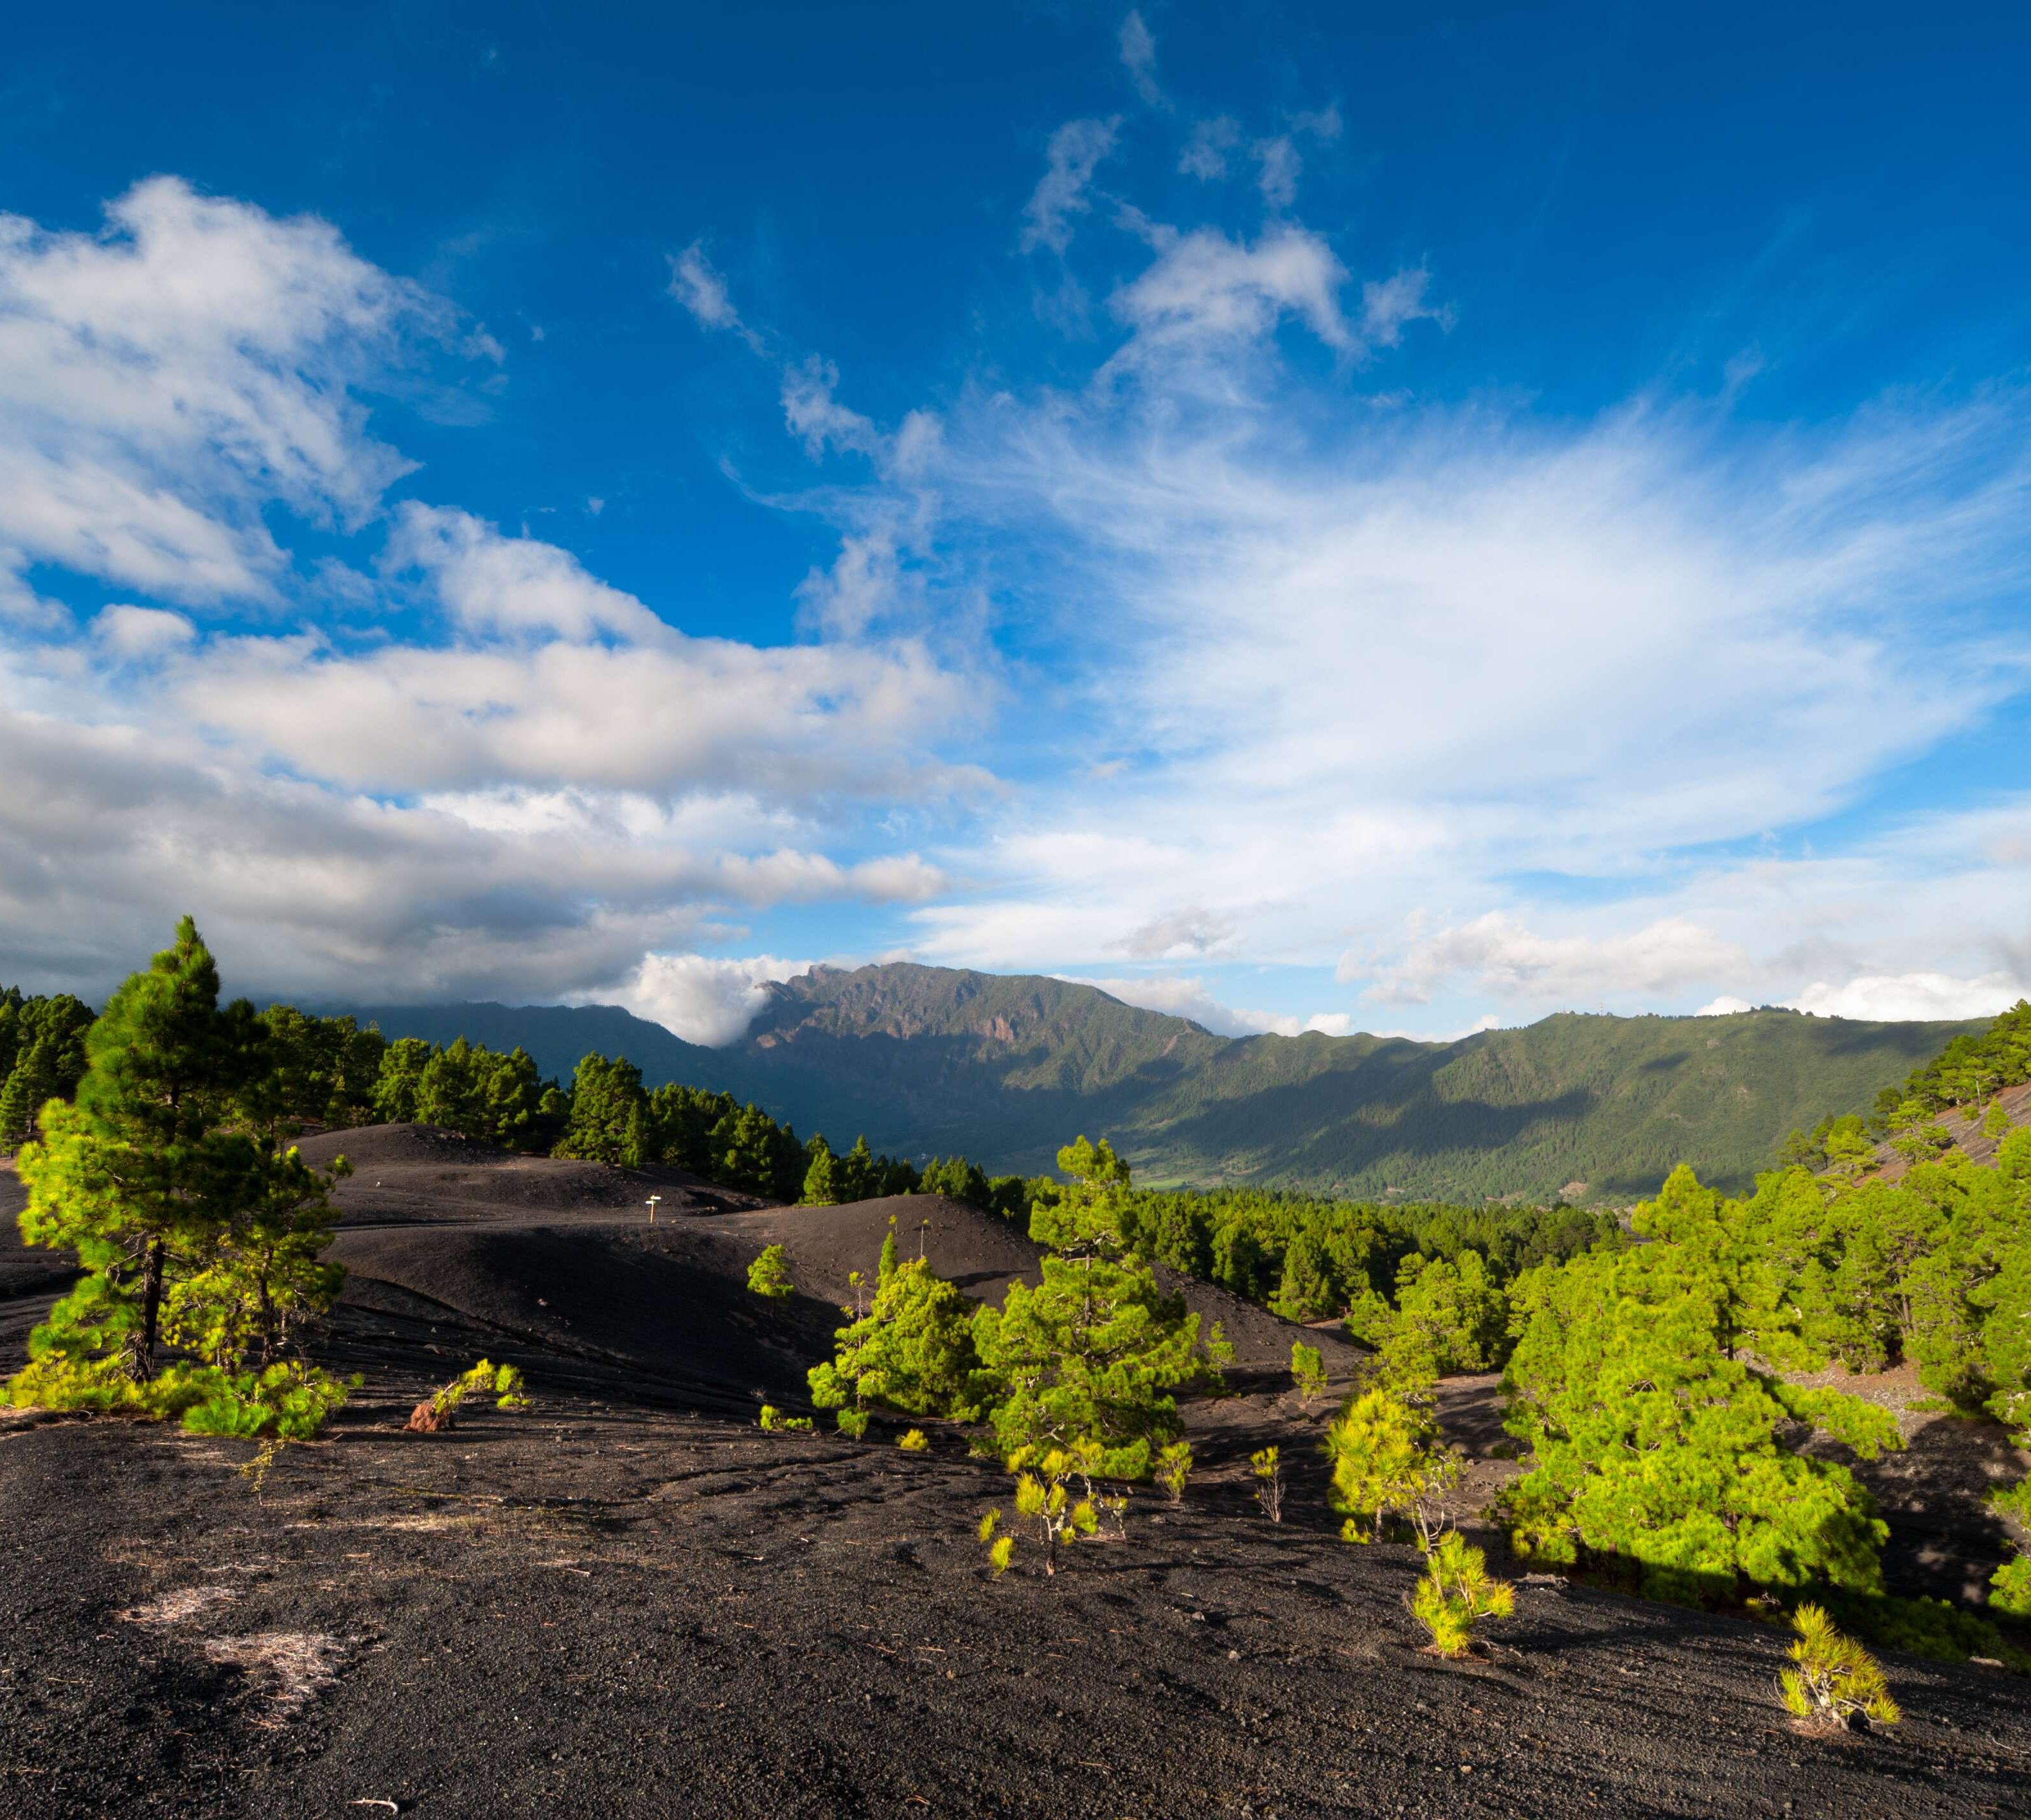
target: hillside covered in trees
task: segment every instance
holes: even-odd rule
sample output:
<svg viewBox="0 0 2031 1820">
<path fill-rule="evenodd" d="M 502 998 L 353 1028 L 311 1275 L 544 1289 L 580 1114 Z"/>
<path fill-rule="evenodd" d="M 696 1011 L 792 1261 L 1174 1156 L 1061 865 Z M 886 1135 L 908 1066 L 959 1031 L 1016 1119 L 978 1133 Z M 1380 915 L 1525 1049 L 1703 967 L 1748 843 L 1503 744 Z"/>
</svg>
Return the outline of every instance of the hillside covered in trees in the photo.
<svg viewBox="0 0 2031 1820">
<path fill-rule="evenodd" d="M 526 1049 L 543 1072 L 565 1076 L 588 1050 L 628 1057 L 651 1085 L 670 1080 L 723 1091 L 810 1128 L 865 1132 L 876 1149 L 917 1158 L 963 1150 L 992 1171 L 1029 1174 L 1045 1169 L 1066 1130 L 1105 1131 L 1145 1180 L 1273 1186 L 1366 1199 L 1478 1200 L 1489 1196 L 1624 1205 L 1652 1192 L 1682 1161 L 1729 1190 L 1746 1190 L 1791 1132 L 1867 1105 L 1977 1024 L 1859 1023 L 1771 1009 L 1706 1019 L 1560 1014 L 1530 1026 L 1436 1044 L 1365 1035 L 1228 1038 L 1071 982 L 892 964 L 848 972 L 822 968 L 777 986 L 746 1036 L 722 1050 L 692 1045 L 616 1007 L 513 1008 L 495 1005 L 362 1008 L 387 1034 Z"/>
</svg>

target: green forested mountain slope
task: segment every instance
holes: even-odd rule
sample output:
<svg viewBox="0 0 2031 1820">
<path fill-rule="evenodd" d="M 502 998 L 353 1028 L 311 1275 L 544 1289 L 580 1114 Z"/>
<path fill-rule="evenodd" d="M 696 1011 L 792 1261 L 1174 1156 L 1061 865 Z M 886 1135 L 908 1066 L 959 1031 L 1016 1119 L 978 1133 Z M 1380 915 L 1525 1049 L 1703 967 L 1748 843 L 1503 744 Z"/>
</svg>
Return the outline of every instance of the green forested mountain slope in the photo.
<svg viewBox="0 0 2031 1820">
<path fill-rule="evenodd" d="M 545 1072 L 566 1074 L 587 1050 L 629 1055 L 651 1084 L 673 1078 L 754 1098 L 774 1115 L 844 1143 L 863 1132 L 876 1149 L 919 1157 L 962 1151 L 993 1170 L 1038 1170 L 1075 1132 L 1111 1136 L 1146 1180 L 1276 1183 L 1362 1196 L 1552 1198 L 1576 1183 L 1571 1198 L 1621 1202 L 1648 1193 L 1681 1160 L 1716 1182 L 1745 1188 L 1791 1129 L 1869 1103 L 1967 1024 L 1865 1024 L 1772 1011 L 1701 1019 L 1565 1015 L 1444 1045 L 1360 1036 L 1222 1039 L 1187 1020 L 1129 1007 L 1092 988 L 1036 976 L 1004 976 L 896 964 L 848 972 L 825 968 L 775 987 L 745 1039 L 724 1050 L 702 1050 L 614 1008 L 368 1008 L 386 1033 L 527 1046 Z"/>
</svg>

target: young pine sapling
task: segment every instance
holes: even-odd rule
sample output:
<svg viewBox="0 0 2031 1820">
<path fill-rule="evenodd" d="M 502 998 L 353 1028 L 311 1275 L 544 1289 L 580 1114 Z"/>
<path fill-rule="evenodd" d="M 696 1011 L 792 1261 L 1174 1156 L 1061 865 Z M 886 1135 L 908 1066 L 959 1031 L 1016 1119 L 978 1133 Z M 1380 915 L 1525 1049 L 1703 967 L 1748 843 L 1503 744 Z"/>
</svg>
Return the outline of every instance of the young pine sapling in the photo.
<svg viewBox="0 0 2031 1820">
<path fill-rule="evenodd" d="M 1019 1517 L 1037 1524 L 1044 1546 L 1045 1574 L 1054 1575 L 1058 1548 L 1097 1533 L 1098 1518 L 1091 1498 L 1072 1499 L 1068 1481 L 1079 1472 L 1079 1462 L 1064 1449 L 1052 1448 L 1042 1452 L 1025 1447 L 1010 1456 L 1008 1468 L 1016 1474 L 1016 1506 Z"/>
<path fill-rule="evenodd" d="M 1193 1464 L 1193 1452 L 1188 1443 L 1180 1441 L 1165 1446 L 1157 1455 L 1155 1476 L 1174 1506 L 1181 1503 Z"/>
<path fill-rule="evenodd" d="M 1323 1400 L 1327 1393 L 1327 1374 L 1320 1349 L 1294 1340 L 1291 1357 L 1291 1371 L 1302 1410 L 1309 1411 L 1315 1403 Z"/>
<path fill-rule="evenodd" d="M 1476 1622 L 1485 1617 L 1507 1617 L 1514 1610 L 1514 1588 L 1488 1574 L 1484 1550 L 1468 1545 L 1457 1531 L 1448 1530 L 1426 1550 L 1425 1572 L 1409 1602 L 1412 1612 L 1429 1633 L 1433 1652 L 1448 1658 L 1463 1656 L 1472 1646 Z"/>
<path fill-rule="evenodd" d="M 1280 1524 L 1281 1506 L 1284 1488 L 1279 1448 L 1273 1445 L 1250 1454 L 1250 1468 L 1258 1483 L 1255 1496 L 1265 1515 L 1273 1524 Z"/>
<path fill-rule="evenodd" d="M 1882 1668 L 1861 1645 L 1840 1633 L 1824 1608 L 1809 1602 L 1798 1606 L 1791 1620 L 1796 1638 L 1788 1653 L 1792 1666 L 1781 1672 L 1779 1683 L 1783 1703 L 1803 1729 L 1831 1729 L 1854 1725 L 1859 1718 L 1888 1726 L 1899 1722 L 1902 1713 L 1890 1695 Z"/>
</svg>

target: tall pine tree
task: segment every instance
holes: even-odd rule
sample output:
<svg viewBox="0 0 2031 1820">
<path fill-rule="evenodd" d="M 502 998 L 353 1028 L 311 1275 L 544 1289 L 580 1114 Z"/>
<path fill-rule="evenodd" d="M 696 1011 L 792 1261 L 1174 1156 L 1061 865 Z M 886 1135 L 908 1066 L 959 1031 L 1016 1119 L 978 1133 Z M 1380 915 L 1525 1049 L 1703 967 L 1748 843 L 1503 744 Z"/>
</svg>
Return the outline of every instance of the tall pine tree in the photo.
<svg viewBox="0 0 2031 1820">
<path fill-rule="evenodd" d="M 87 1038 L 88 1067 L 73 1105 L 50 1104 L 42 1115 L 42 1140 L 22 1149 L 17 1169 L 30 1196 L 20 1225 L 28 1243 L 76 1250 L 88 1275 L 31 1344 L 35 1355 L 102 1381 L 114 1371 L 136 1385 L 154 1376 L 166 1289 L 173 1271 L 206 1259 L 249 1192 L 252 1146 L 220 1128 L 237 1093 L 259 1065 L 260 1029 L 246 1001 L 220 1008 L 218 968 L 188 916 L 179 924 L 174 944 L 117 989 Z"/>
</svg>

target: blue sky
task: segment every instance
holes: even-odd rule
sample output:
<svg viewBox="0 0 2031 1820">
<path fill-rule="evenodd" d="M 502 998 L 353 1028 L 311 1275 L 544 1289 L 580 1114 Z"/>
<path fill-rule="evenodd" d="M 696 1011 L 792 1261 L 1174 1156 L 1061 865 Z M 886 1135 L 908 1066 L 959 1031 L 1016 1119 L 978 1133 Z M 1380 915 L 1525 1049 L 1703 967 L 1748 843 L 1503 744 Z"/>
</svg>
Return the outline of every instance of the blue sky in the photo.
<svg viewBox="0 0 2031 1820">
<path fill-rule="evenodd" d="M 1224 1029 L 1459 1031 L 1570 1008 L 1672 1011 L 1769 1001 L 1860 1016 L 1976 1015 L 2031 986 L 2027 718 L 2026 17 L 2006 8 L 1462 8 L 1439 17 L 1302 6 L 585 8 L 405 6 L 49 11 L 13 25 L 0 93 L 0 979 L 100 992 L 192 908 L 240 986 L 326 1001 L 471 997 L 619 1001 L 706 1041 L 738 1032 L 761 978 L 882 957 L 1071 975 Z"/>
</svg>

